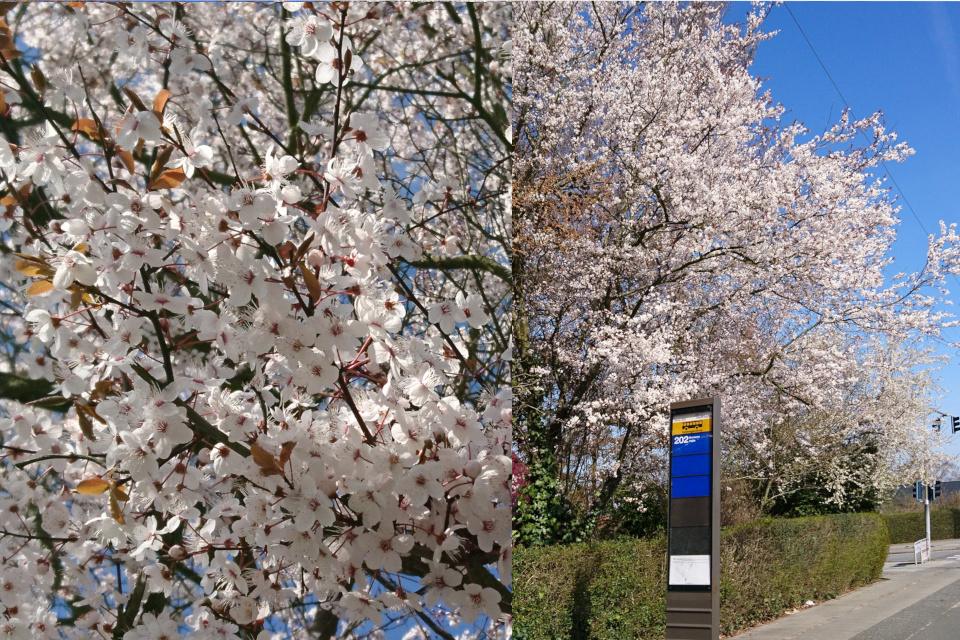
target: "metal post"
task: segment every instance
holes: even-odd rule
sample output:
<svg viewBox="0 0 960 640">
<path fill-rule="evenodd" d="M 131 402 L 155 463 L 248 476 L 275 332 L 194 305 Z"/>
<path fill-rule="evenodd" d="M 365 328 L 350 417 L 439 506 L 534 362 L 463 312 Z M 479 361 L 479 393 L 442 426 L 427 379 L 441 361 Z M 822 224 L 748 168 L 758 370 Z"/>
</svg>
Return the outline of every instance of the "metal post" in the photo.
<svg viewBox="0 0 960 640">
<path fill-rule="evenodd" d="M 923 468 L 924 490 L 924 502 L 925 522 L 926 544 L 929 560 L 932 551 L 930 517 L 930 498 L 928 458 L 929 437 L 928 432 L 924 431 L 924 464 Z"/>
<path fill-rule="evenodd" d="M 668 573 L 666 599 L 666 639 L 671 640 L 719 640 L 720 534 L 720 403 L 718 399 L 708 398 L 671 404 L 670 409 L 670 493 L 668 519 Z"/>
</svg>

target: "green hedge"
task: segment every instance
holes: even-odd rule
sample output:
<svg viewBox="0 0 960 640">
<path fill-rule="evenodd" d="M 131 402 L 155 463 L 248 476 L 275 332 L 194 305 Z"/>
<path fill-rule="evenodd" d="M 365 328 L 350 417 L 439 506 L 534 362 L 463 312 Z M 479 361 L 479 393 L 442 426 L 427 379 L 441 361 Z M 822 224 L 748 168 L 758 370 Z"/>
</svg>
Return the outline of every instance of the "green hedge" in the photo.
<svg viewBox="0 0 960 640">
<path fill-rule="evenodd" d="M 876 514 L 839 514 L 808 518 L 769 520 L 735 527 L 722 533 L 721 610 L 721 629 L 727 633 L 776 617 L 808 600 L 832 599 L 851 589 L 874 581 L 880 577 L 888 553 L 889 537 L 883 518 Z"/>
<path fill-rule="evenodd" d="M 912 543 L 925 537 L 925 517 L 923 512 L 913 512 L 915 513 L 891 514 L 883 516 L 888 528 L 891 543 Z M 939 509 L 931 511 L 931 538 L 936 540 L 960 538 L 960 509 Z"/>
<path fill-rule="evenodd" d="M 516 640 L 655 640 L 665 637 L 665 607 L 666 540 L 662 537 L 651 539 L 625 539 L 576 545 L 523 549 L 514 551 L 514 636 Z M 755 522 L 723 530 L 721 541 L 721 630 L 726 634 L 778 616 L 808 599 L 819 600 L 832 598 L 849 589 L 878 579 L 887 554 L 888 536 L 884 521 L 875 514 L 845 514 L 841 515 Z"/>
</svg>

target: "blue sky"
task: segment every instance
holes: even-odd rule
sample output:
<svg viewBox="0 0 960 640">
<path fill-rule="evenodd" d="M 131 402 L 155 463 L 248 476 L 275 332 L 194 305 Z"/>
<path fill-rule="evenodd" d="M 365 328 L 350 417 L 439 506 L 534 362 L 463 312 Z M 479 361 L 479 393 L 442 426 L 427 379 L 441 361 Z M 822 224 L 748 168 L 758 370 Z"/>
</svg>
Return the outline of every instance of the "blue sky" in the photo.
<svg viewBox="0 0 960 640">
<path fill-rule="evenodd" d="M 887 166 L 916 215 L 899 198 L 901 224 L 893 251 L 894 271 L 916 271 L 924 265 L 927 232 L 936 233 L 940 222 L 960 222 L 960 3 L 896 2 L 793 2 L 772 8 L 763 30 L 780 32 L 759 47 L 751 73 L 762 78 L 774 101 L 782 103 L 788 110 L 785 121 L 799 120 L 815 133 L 838 119 L 845 105 L 789 12 L 794 15 L 857 119 L 882 110 L 889 129 L 893 130 L 917 152 L 903 163 Z M 960 416 L 960 352 L 944 346 L 938 350 L 952 359 L 939 374 L 945 390 L 939 410 Z M 960 314 L 960 282 L 948 280 L 953 313 Z M 746 3 L 733 3 L 730 18 L 741 18 L 750 7 Z M 951 439 L 950 452 L 960 456 L 960 432 Z M 949 339 L 960 343 L 960 328 L 949 328 L 944 335 Z"/>
</svg>

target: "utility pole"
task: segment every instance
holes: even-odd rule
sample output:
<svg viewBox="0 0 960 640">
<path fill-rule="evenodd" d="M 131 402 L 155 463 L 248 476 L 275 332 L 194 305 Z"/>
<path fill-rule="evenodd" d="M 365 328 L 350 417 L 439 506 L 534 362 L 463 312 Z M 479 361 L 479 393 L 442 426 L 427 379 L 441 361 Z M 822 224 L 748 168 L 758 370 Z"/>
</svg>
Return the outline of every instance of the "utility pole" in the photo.
<svg viewBox="0 0 960 640">
<path fill-rule="evenodd" d="M 928 451 L 929 443 L 929 433 L 924 430 L 924 439 L 922 481 L 917 483 L 917 490 L 923 490 L 923 495 L 925 522 L 926 542 L 928 553 L 932 550 L 931 521 L 930 509 L 931 497 L 936 498 L 935 492 L 940 482 L 930 480 Z M 931 427 L 939 433 L 943 425 L 943 417 L 947 418 L 952 434 L 956 434 L 960 429 L 960 416 L 952 416 L 941 411 L 933 410 L 940 415 L 932 421 Z"/>
<path fill-rule="evenodd" d="M 924 504 L 926 542 L 928 553 L 932 552 L 931 520 L 930 511 L 931 494 L 933 491 L 933 483 L 930 481 L 928 451 L 929 443 L 929 437 L 925 431 L 923 476 Z M 953 417 L 938 410 L 934 410 L 940 415 L 933 420 L 932 428 L 939 433 L 942 425 L 942 416 L 950 419 L 951 428 L 955 422 Z"/>
<path fill-rule="evenodd" d="M 925 522 L 925 534 L 926 546 L 928 557 L 931 550 L 931 546 L 930 501 L 928 486 L 929 482 L 928 477 L 928 459 L 929 437 L 928 433 L 924 428 L 923 466 L 921 487 L 923 491 L 923 495 Z M 936 429 L 939 427 L 939 418 L 934 423 L 932 427 Z"/>
<path fill-rule="evenodd" d="M 929 434 L 925 433 L 923 477 L 924 501 L 926 544 L 928 555 L 932 552 L 931 525 L 930 520 L 929 463 Z M 939 417 L 936 426 L 939 427 Z"/>
<path fill-rule="evenodd" d="M 925 541 L 928 554 L 932 551 L 931 518 L 930 510 L 932 498 L 936 500 L 940 482 L 931 480 L 929 452 L 929 442 L 930 434 L 924 428 L 923 433 L 924 440 L 921 479 L 916 483 L 917 499 L 920 499 L 919 491 L 923 490 L 923 496 L 925 523 Z M 929 425 L 940 434 L 943 424 L 943 417 L 947 418 L 947 423 L 953 435 L 960 430 L 960 416 L 952 416 L 938 410 L 932 410 L 939 415 Z"/>
</svg>

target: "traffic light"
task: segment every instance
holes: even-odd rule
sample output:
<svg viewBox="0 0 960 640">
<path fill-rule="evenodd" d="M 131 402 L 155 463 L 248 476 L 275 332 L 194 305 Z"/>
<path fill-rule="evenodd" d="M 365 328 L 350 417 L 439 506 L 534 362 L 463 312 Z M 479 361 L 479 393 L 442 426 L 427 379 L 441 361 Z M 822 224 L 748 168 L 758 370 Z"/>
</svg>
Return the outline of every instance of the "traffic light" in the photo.
<svg viewBox="0 0 960 640">
<path fill-rule="evenodd" d="M 939 432 L 941 431 L 941 419 L 942 418 L 938 417 L 934 420 L 933 419 L 932 428 Z"/>
<path fill-rule="evenodd" d="M 922 482 L 917 481 L 913 488 L 913 498 L 919 501 L 923 501 L 923 495 Z"/>
<path fill-rule="evenodd" d="M 933 490 L 933 499 L 939 498 L 942 490 L 941 481 L 937 480 L 934 485 Z"/>
<path fill-rule="evenodd" d="M 951 421 L 952 433 L 954 434 L 960 431 L 960 417 L 956 416 L 950 416 Z"/>
</svg>

